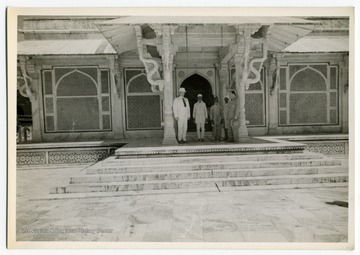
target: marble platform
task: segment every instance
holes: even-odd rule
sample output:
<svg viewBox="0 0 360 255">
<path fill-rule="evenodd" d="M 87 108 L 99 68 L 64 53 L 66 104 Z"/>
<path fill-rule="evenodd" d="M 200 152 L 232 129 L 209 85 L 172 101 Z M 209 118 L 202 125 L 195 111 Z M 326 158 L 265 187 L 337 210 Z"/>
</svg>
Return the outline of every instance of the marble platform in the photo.
<svg viewBox="0 0 360 255">
<path fill-rule="evenodd" d="M 17 241 L 85 241 L 122 242 L 126 243 L 140 242 L 142 247 L 152 243 L 166 242 L 179 243 L 214 243 L 225 242 L 246 243 L 250 242 L 293 243 L 346 242 L 348 238 L 348 208 L 328 204 L 325 202 L 342 201 L 348 202 L 347 186 L 335 188 L 326 187 L 295 189 L 260 189 L 216 191 L 209 192 L 164 194 L 147 194 L 100 197 L 94 197 L 90 192 L 76 199 L 55 199 L 39 200 L 35 199 L 48 195 L 49 188 L 67 183 L 71 176 L 85 172 L 90 165 L 86 166 L 61 169 L 50 166 L 45 169 L 19 170 L 17 174 L 17 202 L 16 211 Z"/>
<path fill-rule="evenodd" d="M 327 184 L 334 187 L 340 186 L 348 181 L 348 167 L 343 165 L 341 160 L 326 157 L 320 154 L 301 151 L 297 153 L 293 152 L 289 153 L 236 154 L 223 153 L 219 155 L 208 153 L 190 156 L 181 154 L 176 156 L 166 154 L 154 157 L 148 157 L 144 155 L 137 157 L 112 156 L 87 168 L 81 175 L 74 175 L 69 179 L 68 185 L 52 187 L 50 193 L 55 195 L 66 194 L 72 198 L 73 194 L 86 193 L 98 194 L 105 193 L 143 192 L 161 191 L 165 193 L 181 192 L 185 190 L 200 192 L 215 188 L 220 191 L 242 187 L 270 187 L 274 189 L 285 185 L 289 188 L 300 188 L 304 185 L 310 185 Z"/>
<path fill-rule="evenodd" d="M 175 146 L 163 145 L 157 141 L 141 140 L 130 143 L 116 150 L 114 155 L 121 157 L 121 158 L 134 156 L 139 157 L 164 156 L 189 155 L 202 154 L 200 155 L 209 154 L 231 154 L 229 153 L 242 154 L 267 153 L 285 153 L 300 152 L 305 149 L 306 145 L 296 142 L 292 142 L 269 137 L 263 137 L 259 138 L 255 137 L 256 138 L 251 138 L 249 142 L 245 143 L 214 142 L 212 141 L 204 143 L 205 142 L 192 142 L 184 144 L 179 144 Z"/>
</svg>

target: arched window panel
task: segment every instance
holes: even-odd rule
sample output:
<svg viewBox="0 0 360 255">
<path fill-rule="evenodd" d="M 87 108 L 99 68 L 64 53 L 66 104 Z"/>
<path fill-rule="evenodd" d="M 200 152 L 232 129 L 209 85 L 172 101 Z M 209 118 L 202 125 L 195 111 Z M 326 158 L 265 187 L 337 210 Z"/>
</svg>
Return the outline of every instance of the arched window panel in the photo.
<svg viewBox="0 0 360 255">
<path fill-rule="evenodd" d="M 288 126 L 295 125 L 299 126 L 316 125 L 331 125 L 339 123 L 338 82 L 338 70 L 337 66 L 330 66 L 329 63 L 298 63 L 300 64 L 291 63 L 286 66 L 282 66 L 280 70 L 279 112 L 279 126 Z"/>
<path fill-rule="evenodd" d="M 57 86 L 57 96 L 79 96 L 92 95 L 96 96 L 98 94 L 97 87 L 97 86 L 93 79 L 87 75 L 83 73 L 76 71 L 73 72 L 68 74 L 63 77 L 59 81 L 59 82 Z"/>
<path fill-rule="evenodd" d="M 79 66 L 75 67 L 55 67 L 51 70 L 44 70 L 42 75 L 43 81 L 44 101 L 45 128 L 46 132 L 71 132 L 111 130 L 111 118 L 110 73 L 108 69 L 99 69 L 98 67 Z"/>
<path fill-rule="evenodd" d="M 266 103 L 265 90 L 265 82 L 266 72 L 265 67 L 262 67 L 260 74 L 260 81 L 254 84 L 250 84 L 248 90 L 245 91 L 246 96 L 245 97 L 245 110 L 246 118 L 249 122 L 246 126 L 253 127 L 261 127 L 266 125 L 266 106 L 265 101 Z M 230 71 L 232 78 L 235 73 L 235 69 L 233 67 Z M 255 78 L 254 74 L 250 73 L 249 78 Z M 233 80 L 232 84 L 232 88 L 236 89 L 235 88 L 235 83 Z M 255 67 L 259 69 L 259 63 L 255 63 Z"/>
<path fill-rule="evenodd" d="M 75 68 L 54 68 L 55 78 L 55 83 L 57 83 L 61 78 L 62 77 L 67 74 L 75 70 Z"/>
<path fill-rule="evenodd" d="M 335 66 L 330 68 L 330 89 L 337 89 L 338 81 L 338 75 L 337 66 L 336 68 Z"/>
<path fill-rule="evenodd" d="M 136 76 L 140 74 L 145 72 L 145 69 L 143 68 L 139 68 L 135 69 L 125 69 L 125 84 L 128 84 L 131 79 Z"/>
<path fill-rule="evenodd" d="M 52 97 L 46 97 L 45 100 L 45 105 L 46 113 L 49 114 L 53 114 L 54 112 L 54 105 L 53 101 L 54 101 Z"/>
<path fill-rule="evenodd" d="M 306 68 L 306 65 L 301 65 L 302 64 L 298 65 L 291 65 L 288 67 L 289 73 L 289 77 L 293 77 L 295 73 L 296 73 L 301 70 Z"/>
<path fill-rule="evenodd" d="M 44 91 L 44 94 L 50 95 L 53 94 L 53 86 L 52 75 L 52 71 L 44 71 L 43 74 Z"/>
<path fill-rule="evenodd" d="M 289 77 L 292 77 L 301 70 L 305 69 L 308 67 L 309 67 L 316 70 L 321 73 L 324 77 L 327 77 L 327 69 L 328 65 L 326 64 L 310 64 L 312 65 L 304 64 L 298 64 L 296 65 L 290 65 L 289 68 Z"/>
<path fill-rule="evenodd" d="M 109 93 L 109 71 L 107 70 L 101 70 L 101 93 Z"/>
<path fill-rule="evenodd" d="M 309 93 L 304 93 L 300 94 L 290 94 L 290 124 L 315 123 L 327 123 L 327 97 L 326 93 L 315 93 L 317 94 Z"/>
<path fill-rule="evenodd" d="M 260 93 L 252 93 L 250 94 L 246 94 L 245 100 L 245 104 L 246 118 L 249 122 L 248 126 L 265 126 L 264 102 L 264 96 Z"/>
<path fill-rule="evenodd" d="M 161 99 L 159 93 L 154 93 L 151 89 L 151 84 L 147 80 L 144 68 L 140 68 L 136 69 L 125 69 L 126 93 L 126 120 L 127 130 L 142 130 L 161 129 L 162 116 L 162 112 Z"/>
<path fill-rule="evenodd" d="M 57 125 L 59 131 L 82 130 L 97 130 L 100 128 L 99 121 L 99 113 L 98 98 L 94 97 L 88 98 L 76 98 L 76 101 L 72 98 L 57 98 Z"/>
<path fill-rule="evenodd" d="M 286 90 L 287 84 L 287 69 L 285 68 L 280 68 L 280 90 Z"/>
<path fill-rule="evenodd" d="M 147 96 L 127 96 L 127 119 L 128 129 L 161 129 L 161 104 L 159 95 L 149 95 Z"/>
<path fill-rule="evenodd" d="M 141 75 L 136 76 L 132 79 L 130 81 L 128 85 L 128 93 L 153 93 L 153 91 L 151 89 L 151 84 L 148 82 L 147 77 L 145 74 L 139 74 Z"/>
<path fill-rule="evenodd" d="M 98 77 L 98 69 L 94 67 L 86 67 L 82 68 L 77 68 L 77 70 L 79 70 L 81 72 L 85 73 L 91 77 L 92 79 L 96 81 Z"/>
<path fill-rule="evenodd" d="M 318 71 L 308 68 L 301 70 L 294 75 L 291 80 L 290 89 L 292 91 L 326 91 L 327 88 L 326 81 L 322 75 Z"/>
<path fill-rule="evenodd" d="M 328 71 L 328 65 L 326 64 L 311 64 L 313 65 L 309 65 L 309 67 L 315 69 L 320 72 L 323 76 L 323 77 L 327 77 L 328 73 L 327 75 Z"/>
</svg>

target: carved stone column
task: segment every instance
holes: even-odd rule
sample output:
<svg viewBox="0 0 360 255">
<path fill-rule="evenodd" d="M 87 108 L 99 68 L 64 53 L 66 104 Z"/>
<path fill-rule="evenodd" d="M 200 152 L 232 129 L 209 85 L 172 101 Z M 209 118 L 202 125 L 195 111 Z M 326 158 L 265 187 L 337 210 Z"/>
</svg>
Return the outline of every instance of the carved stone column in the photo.
<svg viewBox="0 0 360 255">
<path fill-rule="evenodd" d="M 349 57 L 345 55 L 343 61 L 339 62 L 339 84 L 338 84 L 340 92 L 339 95 L 341 98 L 342 107 L 339 109 L 342 109 L 342 111 L 338 113 L 341 114 L 341 119 L 342 133 L 349 133 L 349 81 L 348 77 L 349 71 L 349 67 L 348 65 L 349 61 Z M 350 92 L 351 94 L 351 90 L 350 88 Z"/>
<path fill-rule="evenodd" d="M 41 132 L 40 109 L 40 104 L 38 92 L 40 91 L 40 80 L 38 76 L 39 70 L 35 67 L 34 63 L 25 57 L 20 55 L 19 60 L 19 64 L 21 71 L 21 75 L 17 77 L 17 88 L 22 96 L 27 98 L 31 101 L 32 119 L 32 142 L 41 142 L 42 140 Z"/>
<path fill-rule="evenodd" d="M 229 72 L 228 65 L 226 64 L 221 64 L 219 68 L 220 87 L 221 93 L 221 97 L 223 98 L 219 98 L 221 105 L 224 105 L 224 98 L 227 93 L 227 89 L 229 86 Z"/>
<path fill-rule="evenodd" d="M 280 60 L 278 54 L 274 54 L 269 60 L 268 69 L 267 67 L 268 73 L 268 75 L 266 81 L 267 84 L 266 91 L 269 92 L 267 97 L 269 102 L 268 102 L 267 106 L 268 118 L 269 118 L 268 123 L 269 134 L 277 134 L 278 122 L 278 110 L 279 112 L 278 105 L 278 98 L 279 82 L 280 64 Z"/>
<path fill-rule="evenodd" d="M 163 144 L 177 144 L 176 136 L 175 131 L 175 124 L 172 106 L 174 98 L 173 87 L 173 60 L 176 49 L 171 41 L 171 35 L 174 31 L 175 28 L 171 26 L 162 26 L 160 32 L 162 35 L 162 46 L 158 47 L 161 57 L 162 55 L 163 71 L 164 86 L 163 93 L 163 100 L 164 122 L 164 133 Z M 156 33 L 159 33 L 158 29 Z"/>
<path fill-rule="evenodd" d="M 245 88 L 249 73 L 248 66 L 250 54 L 251 34 L 251 30 L 248 29 L 244 30 L 242 35 L 244 39 L 244 52 L 241 51 L 240 40 L 238 42 L 237 52 L 234 56 L 235 68 L 235 75 L 236 93 L 238 97 L 238 104 L 236 113 L 235 118 L 238 119 L 233 122 L 234 134 L 234 138 L 235 142 L 245 142 L 249 140 L 248 131 L 246 125 L 245 102 Z"/>
</svg>

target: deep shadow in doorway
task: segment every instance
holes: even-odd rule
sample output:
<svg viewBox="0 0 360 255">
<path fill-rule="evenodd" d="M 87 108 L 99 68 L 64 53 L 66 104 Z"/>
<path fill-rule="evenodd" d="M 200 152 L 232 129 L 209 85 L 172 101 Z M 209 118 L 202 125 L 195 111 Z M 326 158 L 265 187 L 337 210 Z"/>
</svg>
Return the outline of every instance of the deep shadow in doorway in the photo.
<svg viewBox="0 0 360 255">
<path fill-rule="evenodd" d="M 186 91 L 185 97 L 189 100 L 191 111 L 191 117 L 188 123 L 188 132 L 196 132 L 196 126 L 192 117 L 194 104 L 197 102 L 197 95 L 202 93 L 203 99 L 205 103 L 209 112 L 210 108 L 214 103 L 214 96 L 212 92 L 212 88 L 208 80 L 201 76 L 197 74 L 193 74 L 186 79 L 182 82 L 181 87 L 184 87 Z M 209 120 L 205 127 L 205 131 L 211 131 L 212 129 Z"/>
</svg>

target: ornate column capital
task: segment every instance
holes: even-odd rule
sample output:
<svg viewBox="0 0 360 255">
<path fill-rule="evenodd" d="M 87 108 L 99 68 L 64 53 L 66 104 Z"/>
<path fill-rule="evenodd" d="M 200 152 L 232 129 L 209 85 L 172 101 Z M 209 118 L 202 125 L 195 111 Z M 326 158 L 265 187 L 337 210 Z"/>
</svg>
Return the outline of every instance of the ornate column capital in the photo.
<svg viewBox="0 0 360 255">
<path fill-rule="evenodd" d="M 172 36 L 175 32 L 175 31 L 178 27 L 178 25 L 170 25 L 154 24 L 150 24 L 150 26 L 155 32 L 157 37 L 161 37 L 164 33 L 169 32 Z"/>
<path fill-rule="evenodd" d="M 178 47 L 172 44 L 171 35 L 175 33 L 174 32 L 177 27 L 178 26 L 174 26 L 162 25 L 161 28 L 162 41 L 162 45 L 157 47 L 158 50 L 160 55 L 161 55 L 164 66 L 164 69 L 169 69 L 173 62 L 174 57 L 177 51 Z M 159 33 L 161 32 L 156 32 Z"/>
</svg>

